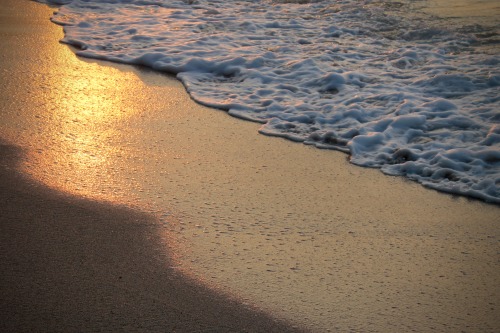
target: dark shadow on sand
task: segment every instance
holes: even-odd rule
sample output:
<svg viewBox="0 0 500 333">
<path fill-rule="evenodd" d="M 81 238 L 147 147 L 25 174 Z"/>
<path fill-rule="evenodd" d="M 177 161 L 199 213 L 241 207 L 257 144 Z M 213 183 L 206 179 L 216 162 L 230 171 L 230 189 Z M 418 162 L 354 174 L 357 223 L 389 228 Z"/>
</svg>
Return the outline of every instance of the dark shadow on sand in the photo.
<svg viewBox="0 0 500 333">
<path fill-rule="evenodd" d="M 16 166 L 22 153 L 20 149 L 0 141 L 0 332 L 86 332 L 109 331 L 132 332 L 290 332 L 297 331 L 261 312 L 254 310 L 188 279 L 171 267 L 171 261 L 160 238 L 154 217 L 122 207 L 75 197 L 47 188 L 18 172 Z"/>
</svg>

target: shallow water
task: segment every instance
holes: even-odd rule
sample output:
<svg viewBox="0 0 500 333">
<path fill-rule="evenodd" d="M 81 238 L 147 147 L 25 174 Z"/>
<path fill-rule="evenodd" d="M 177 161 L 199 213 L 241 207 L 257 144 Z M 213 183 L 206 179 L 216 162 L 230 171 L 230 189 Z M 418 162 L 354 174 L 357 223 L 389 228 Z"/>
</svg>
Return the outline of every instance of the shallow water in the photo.
<svg viewBox="0 0 500 333">
<path fill-rule="evenodd" d="M 477 24 L 494 27 L 494 26 L 498 26 L 500 13 L 500 4 L 495 0 L 457 0 L 453 1 L 447 0 L 425 0 L 416 2 L 423 12 L 443 18 L 456 22 L 456 24 L 462 24 L 467 23 L 472 25 Z"/>
<path fill-rule="evenodd" d="M 54 22 L 64 25 L 65 41 L 80 48 L 78 55 L 132 64 L 146 65 L 156 70 L 176 74 L 193 98 L 200 103 L 227 110 L 230 115 L 263 123 L 260 133 L 286 138 L 322 148 L 338 149 L 349 153 L 353 164 L 379 168 L 387 174 L 402 175 L 438 190 L 466 195 L 492 202 L 500 202 L 500 146 L 499 108 L 500 79 L 498 45 L 497 6 L 493 6 L 484 25 L 481 11 L 472 22 L 452 13 L 461 10 L 463 2 L 456 3 L 449 12 L 451 17 L 429 15 L 443 13 L 441 1 L 396 2 L 392 1 L 162 1 L 77 1 L 63 0 L 65 4 L 53 18 Z"/>
</svg>

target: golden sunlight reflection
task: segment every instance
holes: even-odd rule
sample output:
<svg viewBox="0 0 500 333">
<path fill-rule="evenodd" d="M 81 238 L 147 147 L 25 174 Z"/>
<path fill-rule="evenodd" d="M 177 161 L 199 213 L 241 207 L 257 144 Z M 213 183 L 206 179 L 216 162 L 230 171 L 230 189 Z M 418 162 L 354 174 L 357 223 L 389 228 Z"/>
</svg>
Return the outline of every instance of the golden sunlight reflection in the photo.
<svg viewBox="0 0 500 333">
<path fill-rule="evenodd" d="M 119 145 L 114 144 L 117 140 L 122 141 L 121 132 L 117 127 L 122 126 L 136 110 L 128 97 L 138 87 L 135 81 L 135 88 L 126 84 L 134 80 L 119 79 L 113 73 L 118 69 L 105 67 L 89 62 L 83 62 L 75 58 L 75 61 L 80 61 L 76 68 L 72 67 L 66 72 L 60 73 L 61 69 L 56 67 L 49 69 L 51 80 L 50 86 L 58 88 L 37 91 L 35 97 L 40 105 L 46 105 L 45 112 L 39 115 L 40 135 L 34 158 L 39 162 L 30 171 L 35 177 L 57 188 L 82 195 L 110 199 L 116 198 L 122 190 L 132 182 L 128 180 L 119 186 L 108 186 L 109 180 L 119 167 L 115 165 L 116 159 L 122 158 L 122 150 Z M 64 48 L 59 48 L 61 53 L 72 52 Z"/>
</svg>

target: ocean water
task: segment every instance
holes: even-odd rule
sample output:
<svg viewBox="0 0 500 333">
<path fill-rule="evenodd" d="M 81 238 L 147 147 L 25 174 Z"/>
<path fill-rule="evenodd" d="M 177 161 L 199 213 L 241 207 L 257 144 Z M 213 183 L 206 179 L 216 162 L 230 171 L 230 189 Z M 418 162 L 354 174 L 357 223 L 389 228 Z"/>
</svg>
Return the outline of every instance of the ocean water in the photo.
<svg viewBox="0 0 500 333">
<path fill-rule="evenodd" d="M 64 26 L 65 36 L 63 41 L 76 47 L 80 56 L 151 67 L 155 70 L 174 74 L 182 81 L 192 98 L 200 103 L 225 110 L 231 115 L 262 123 L 261 133 L 285 138 L 321 148 L 341 150 L 349 154 L 352 164 L 380 168 L 385 174 L 405 176 L 437 190 L 473 197 L 500 204 L 500 23 L 439 18 L 418 11 L 418 2 L 352 0 L 296 1 L 290 0 L 228 1 L 186 0 L 48 0 L 61 6 L 51 20 Z M 324 167 L 335 169 L 335 165 Z"/>
</svg>

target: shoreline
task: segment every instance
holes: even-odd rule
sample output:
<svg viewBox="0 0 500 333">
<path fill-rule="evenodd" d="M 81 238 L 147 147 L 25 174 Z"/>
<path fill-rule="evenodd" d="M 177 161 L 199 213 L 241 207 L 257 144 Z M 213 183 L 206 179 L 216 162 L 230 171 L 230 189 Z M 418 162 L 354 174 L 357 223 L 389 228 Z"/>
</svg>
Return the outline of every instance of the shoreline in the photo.
<svg viewBox="0 0 500 333">
<path fill-rule="evenodd" d="M 64 332 L 73 331 L 182 332 L 208 331 L 229 332 L 301 332 L 303 331 L 226 295 L 211 289 L 180 273 L 176 268 L 172 254 L 167 251 L 158 222 L 154 216 L 117 204 L 84 198 L 50 188 L 22 172 L 24 163 L 30 161 L 30 146 L 19 147 L 0 137 L 0 268 L 2 272 L 0 279 L 1 332 Z M 1 12 L 0 31 L 9 45 L 21 51 L 25 41 L 33 38 L 35 30 L 43 33 L 46 25 L 53 25 L 48 20 L 51 9 L 39 3 L 12 0 Z M 0 66 L 4 71 L 6 59 L 2 59 Z M 35 88 L 24 86 L 20 90 Z"/>
<path fill-rule="evenodd" d="M 497 255 L 499 231 L 496 221 L 500 207 L 432 191 L 406 179 L 384 176 L 379 170 L 356 167 L 348 163 L 344 153 L 322 150 L 257 134 L 258 125 L 229 117 L 223 112 L 199 106 L 192 101 L 181 84 L 172 77 L 139 68 L 78 58 L 66 46 L 55 43 L 62 36 L 61 29 L 48 21 L 50 9 L 44 8 L 40 16 L 27 18 L 24 24 L 44 25 L 36 37 L 37 25 L 27 34 L 20 23 L 4 25 L 4 29 L 18 31 L 8 40 L 2 71 L 6 86 L 2 100 L 5 121 L 0 128 L 8 138 L 28 152 L 19 169 L 50 187 L 73 195 L 105 200 L 139 208 L 158 217 L 144 241 L 136 245 L 143 252 L 152 244 L 167 248 L 174 265 L 194 279 L 229 293 L 272 314 L 316 331 L 353 329 L 383 331 L 426 330 L 432 327 L 471 328 L 476 331 L 499 328 L 495 316 L 497 294 L 495 277 L 499 270 Z M 183 245 L 168 243 L 169 238 Z M 30 43 L 40 48 L 26 48 Z"/>
</svg>

